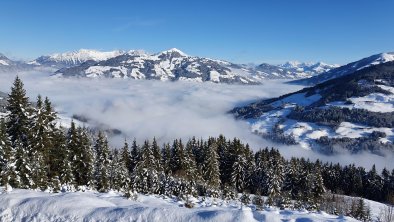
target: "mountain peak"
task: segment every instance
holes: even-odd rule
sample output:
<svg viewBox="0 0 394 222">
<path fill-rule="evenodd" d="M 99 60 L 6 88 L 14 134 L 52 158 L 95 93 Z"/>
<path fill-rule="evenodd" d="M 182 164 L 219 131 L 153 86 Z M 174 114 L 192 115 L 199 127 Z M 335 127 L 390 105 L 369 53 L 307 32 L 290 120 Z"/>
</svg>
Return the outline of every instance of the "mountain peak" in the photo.
<svg viewBox="0 0 394 222">
<path fill-rule="evenodd" d="M 394 52 L 388 52 L 384 53 L 381 53 L 380 56 L 382 60 L 382 62 L 385 62 L 394 61 Z"/>
<path fill-rule="evenodd" d="M 179 57 L 187 57 L 188 55 L 180 50 L 176 48 L 172 48 L 167 50 L 161 52 L 161 53 L 158 54 L 162 55 L 164 54 L 169 55 L 177 55 Z"/>
</svg>

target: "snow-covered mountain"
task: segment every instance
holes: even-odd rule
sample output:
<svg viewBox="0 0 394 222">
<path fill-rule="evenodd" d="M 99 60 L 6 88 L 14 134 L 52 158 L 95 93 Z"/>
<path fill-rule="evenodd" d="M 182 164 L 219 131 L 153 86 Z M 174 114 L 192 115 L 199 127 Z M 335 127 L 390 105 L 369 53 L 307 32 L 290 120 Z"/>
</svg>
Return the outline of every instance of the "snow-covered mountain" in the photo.
<svg viewBox="0 0 394 222">
<path fill-rule="evenodd" d="M 104 51 L 106 52 L 101 51 L 85 49 L 81 49 L 76 51 L 61 53 L 57 53 L 50 55 L 42 56 L 32 61 L 28 62 L 28 64 L 39 66 L 43 66 L 59 68 L 70 67 L 79 65 L 85 62 L 90 60 L 95 61 L 100 61 L 115 57 L 124 54 L 125 52 L 120 50 L 112 51 Z"/>
<path fill-rule="evenodd" d="M 248 121 L 253 132 L 278 142 L 289 144 L 299 144 L 308 149 L 312 148 L 327 153 L 339 152 L 339 146 L 351 152 L 358 152 L 363 149 L 381 155 L 383 150 L 394 151 L 394 62 L 388 62 L 372 66 L 365 63 L 354 73 L 335 78 L 308 88 L 276 98 L 258 101 L 247 106 L 234 108 L 231 112 L 237 117 Z M 380 63 L 381 60 L 374 60 Z"/>
<path fill-rule="evenodd" d="M 386 53 L 382 53 L 374 55 L 371 56 L 348 64 L 343 66 L 338 67 L 322 73 L 322 74 L 306 79 L 297 80 L 293 81 L 293 83 L 302 84 L 314 85 L 315 84 L 321 83 L 328 80 L 346 75 L 350 74 L 354 72 L 365 68 L 371 66 L 392 61 L 394 61 L 394 52 L 390 52 Z"/>
<path fill-rule="evenodd" d="M 119 78 L 146 79 L 153 79 L 165 81 L 174 81 L 179 80 L 188 81 L 203 82 L 208 81 L 218 83 L 259 84 L 264 77 L 257 75 L 254 70 L 243 66 L 224 61 L 198 57 L 194 56 L 190 56 L 177 49 L 173 48 L 156 54 L 149 54 L 139 51 L 133 51 L 102 61 L 96 62 L 91 60 L 74 67 L 59 69 L 55 75 L 66 77 L 74 76 L 94 78 L 98 77 Z"/>
<path fill-rule="evenodd" d="M 165 81 L 172 81 L 181 80 L 185 81 L 225 83 L 254 84 L 259 84 L 265 79 L 295 79 L 309 77 L 333 67 L 324 63 L 312 64 L 300 63 L 299 67 L 295 67 L 277 66 L 264 63 L 256 67 L 252 66 L 235 64 L 225 61 L 199 57 L 195 56 L 190 56 L 179 50 L 175 48 L 155 54 L 148 54 L 141 51 L 131 51 L 109 59 L 101 61 L 87 61 L 78 66 L 64 68 L 56 72 L 56 75 L 66 77 L 74 76 L 95 78 L 96 77 L 121 78 L 146 79 L 153 79 Z"/>
<path fill-rule="evenodd" d="M 338 65 L 330 65 L 322 62 L 314 63 L 306 63 L 296 62 L 287 62 L 283 64 L 278 65 L 274 65 L 263 63 L 255 67 L 255 69 L 259 75 L 261 75 L 267 78 L 274 79 L 295 79 L 308 78 L 319 74 L 327 71 L 334 68 L 338 67 Z"/>
<path fill-rule="evenodd" d="M 15 72 L 27 70 L 31 68 L 33 68 L 27 64 L 23 62 L 18 61 L 14 61 L 10 59 L 4 55 L 0 53 L 0 72 Z"/>
</svg>

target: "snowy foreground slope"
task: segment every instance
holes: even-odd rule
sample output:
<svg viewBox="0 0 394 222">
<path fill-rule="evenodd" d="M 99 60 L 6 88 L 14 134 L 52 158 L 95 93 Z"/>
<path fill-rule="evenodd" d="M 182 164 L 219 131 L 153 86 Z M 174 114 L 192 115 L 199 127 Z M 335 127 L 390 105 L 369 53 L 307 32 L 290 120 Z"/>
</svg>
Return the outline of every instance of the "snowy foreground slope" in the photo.
<svg viewBox="0 0 394 222">
<path fill-rule="evenodd" d="M 211 200 L 200 201 L 196 199 L 196 207 L 191 209 L 183 207 L 184 202 L 177 202 L 170 198 L 165 199 L 155 196 L 151 196 L 139 195 L 137 201 L 127 200 L 119 194 L 114 192 L 105 193 L 89 192 L 79 192 L 49 193 L 38 191 L 16 189 L 8 193 L 1 192 L 0 197 L 0 221 L 6 222 L 11 221 L 169 221 L 173 222 L 180 221 L 270 221 L 358 221 L 352 218 L 332 215 L 320 212 L 280 210 L 272 208 L 261 211 L 253 210 L 253 206 L 247 207 L 241 207 L 238 202 L 223 203 L 220 201 L 213 205 Z M 371 206 L 372 215 L 376 217 L 383 205 L 375 202 L 365 202 Z"/>
</svg>

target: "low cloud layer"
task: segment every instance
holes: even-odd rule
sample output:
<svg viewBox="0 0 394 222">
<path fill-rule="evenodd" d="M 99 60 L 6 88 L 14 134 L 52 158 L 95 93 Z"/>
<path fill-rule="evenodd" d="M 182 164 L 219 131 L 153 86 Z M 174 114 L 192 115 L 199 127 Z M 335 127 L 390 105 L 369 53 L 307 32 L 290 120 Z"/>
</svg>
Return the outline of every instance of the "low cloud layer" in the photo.
<svg viewBox="0 0 394 222">
<path fill-rule="evenodd" d="M 237 137 L 250 144 L 254 150 L 268 146 L 279 147 L 251 133 L 247 124 L 243 121 L 237 121 L 226 112 L 235 106 L 243 104 L 259 98 L 266 98 L 278 96 L 302 88 L 298 86 L 286 85 L 280 81 L 269 81 L 265 84 L 258 86 L 246 86 L 204 83 L 171 82 L 115 79 L 65 79 L 49 77 L 49 73 L 25 73 L 19 75 L 23 81 L 29 96 L 34 99 L 38 94 L 49 97 L 61 115 L 68 116 L 75 114 L 87 116 L 95 122 L 101 123 L 120 130 L 125 134 L 121 137 L 113 138 L 111 142 L 114 146 L 120 146 L 126 137 L 129 141 L 135 138 L 139 141 L 152 138 L 154 136 L 161 142 L 168 142 L 176 138 L 188 139 L 193 136 L 205 138 L 222 134 L 229 138 Z M 294 156 L 315 159 L 319 158 L 328 161 L 347 163 L 354 163 L 369 168 L 372 163 L 377 163 L 379 168 L 386 166 L 392 168 L 394 164 L 386 158 L 368 154 L 360 155 L 344 155 L 333 157 L 320 155 L 296 146 L 279 146 L 282 154 L 287 157 Z M 0 91 L 8 93 L 16 74 L 0 74 Z"/>
</svg>

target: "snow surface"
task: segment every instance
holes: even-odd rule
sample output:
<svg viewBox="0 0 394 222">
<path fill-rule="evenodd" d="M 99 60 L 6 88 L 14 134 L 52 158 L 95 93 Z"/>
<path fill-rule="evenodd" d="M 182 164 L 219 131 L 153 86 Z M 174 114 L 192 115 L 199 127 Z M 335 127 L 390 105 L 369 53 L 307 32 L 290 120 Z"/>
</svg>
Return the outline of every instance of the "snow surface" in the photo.
<svg viewBox="0 0 394 222">
<path fill-rule="evenodd" d="M 6 61 L 2 60 L 0 60 L 0 65 L 3 65 L 8 66 L 9 65 Z"/>
<path fill-rule="evenodd" d="M 118 192 L 100 193 L 90 191 L 80 192 L 49 193 L 45 192 L 28 190 L 15 189 L 7 193 L 3 191 L 0 195 L 0 221 L 6 222 L 17 221 L 153 221 L 161 222 L 168 221 L 174 222 L 179 221 L 218 221 L 222 222 L 229 221 L 235 221 L 239 222 L 244 221 L 250 222 L 257 221 L 329 221 L 358 221 L 349 217 L 330 215 L 323 212 L 317 212 L 282 210 L 275 208 L 267 208 L 262 211 L 256 211 L 253 206 L 240 206 L 240 203 L 235 201 L 227 202 L 208 198 L 204 201 L 200 198 L 191 200 L 195 203 L 195 207 L 191 209 L 184 207 L 184 202 L 175 200 L 170 198 L 155 196 L 138 195 L 137 201 L 124 199 Z M 368 201 L 374 215 L 378 214 L 379 210 L 383 205 L 372 201 Z"/>
<path fill-rule="evenodd" d="M 383 85 L 376 85 L 383 89 L 388 91 L 392 93 L 388 95 L 381 93 L 372 93 L 366 96 L 362 97 L 352 97 L 348 99 L 354 104 L 345 104 L 344 102 L 340 101 L 338 101 L 332 102 L 326 105 L 331 106 L 335 106 L 352 109 L 354 108 L 357 109 L 365 109 L 369 111 L 376 112 L 386 113 L 387 112 L 394 112 L 394 87 L 387 86 Z"/>
<path fill-rule="evenodd" d="M 271 104 L 272 106 L 277 107 L 282 106 L 285 104 L 296 104 L 302 106 L 308 106 L 321 99 L 321 95 L 317 94 L 311 95 L 313 96 L 305 97 L 305 94 L 307 93 L 298 93 L 284 98 Z"/>
</svg>

